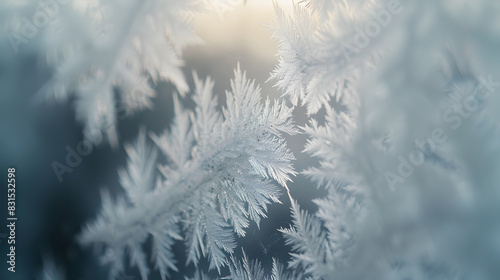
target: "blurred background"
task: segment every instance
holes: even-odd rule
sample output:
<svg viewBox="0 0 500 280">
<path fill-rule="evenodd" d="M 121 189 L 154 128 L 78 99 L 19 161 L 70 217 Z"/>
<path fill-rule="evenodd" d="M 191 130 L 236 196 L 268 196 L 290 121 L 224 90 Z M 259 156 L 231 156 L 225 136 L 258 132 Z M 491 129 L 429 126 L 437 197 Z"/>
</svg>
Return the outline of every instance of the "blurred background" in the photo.
<svg viewBox="0 0 500 280">
<path fill-rule="evenodd" d="M 26 47 L 15 54 L 7 40 L 1 40 L 0 77 L 0 182 L 7 182 L 7 168 L 16 167 L 16 214 L 18 218 L 16 230 L 16 273 L 7 272 L 7 225 L 7 183 L 2 183 L 0 221 L 0 279 L 39 279 L 44 260 L 52 259 L 63 271 L 67 279 L 78 280 L 107 279 L 107 269 L 99 265 L 98 257 L 91 248 L 83 248 L 75 241 L 83 226 L 94 219 L 101 205 L 100 190 L 109 189 L 112 194 L 122 194 L 117 177 L 117 169 L 126 165 L 126 156 L 122 144 L 134 140 L 141 126 L 145 126 L 149 132 L 159 133 L 169 126 L 173 114 L 172 105 L 173 86 L 165 81 L 156 85 L 157 96 L 154 100 L 154 109 L 142 111 L 118 122 L 120 148 L 114 149 L 104 142 L 94 147 L 70 173 L 64 173 L 60 183 L 52 167 L 53 162 L 65 163 L 68 149 L 76 150 L 79 142 L 83 139 L 81 123 L 76 122 L 73 102 L 35 104 L 32 98 L 51 76 L 51 69 L 44 65 L 44 58 L 27 50 L 35 47 L 36 40 L 30 41 Z M 192 89 L 193 85 L 192 71 L 196 71 L 201 78 L 211 76 L 215 82 L 215 91 L 219 96 L 219 102 L 223 106 L 225 90 L 230 89 L 230 80 L 233 76 L 233 70 L 239 62 L 249 78 L 254 78 L 262 87 L 263 96 L 270 96 L 273 100 L 282 94 L 273 86 L 275 81 L 267 81 L 278 60 L 277 54 L 277 42 L 271 39 L 272 31 L 268 26 L 272 21 L 274 13 L 272 1 L 253 0 L 223 15 L 203 15 L 196 19 L 196 33 L 204 40 L 204 44 L 188 47 L 184 52 L 185 65 L 184 71 Z M 288 250 L 281 235 L 276 229 L 290 225 L 289 207 L 290 203 L 283 191 L 281 203 L 270 206 L 267 219 L 263 219 L 259 230 L 253 223 L 245 237 L 238 240 L 250 259 L 259 259 L 269 272 L 273 256 L 284 262 L 288 260 Z M 289 187 L 293 195 L 305 209 L 315 210 L 311 200 L 324 194 L 300 174 Z M 301 152 L 306 141 L 305 136 L 299 135 L 289 139 L 288 144 L 297 158 L 295 167 L 298 172 L 310 165 L 310 159 Z M 174 246 L 181 270 L 170 279 L 182 279 L 193 274 L 194 266 L 185 266 L 185 246 L 180 242 Z M 305 111 L 299 106 L 294 113 L 296 124 L 300 126 L 305 124 Z M 129 277 L 123 279 L 141 279 L 136 268 L 128 268 L 125 272 Z M 160 279 L 158 272 L 153 272 L 150 279 Z M 282 7 L 286 9 L 288 1 L 283 1 Z M 202 266 L 205 271 L 208 264 L 202 262 Z"/>
</svg>

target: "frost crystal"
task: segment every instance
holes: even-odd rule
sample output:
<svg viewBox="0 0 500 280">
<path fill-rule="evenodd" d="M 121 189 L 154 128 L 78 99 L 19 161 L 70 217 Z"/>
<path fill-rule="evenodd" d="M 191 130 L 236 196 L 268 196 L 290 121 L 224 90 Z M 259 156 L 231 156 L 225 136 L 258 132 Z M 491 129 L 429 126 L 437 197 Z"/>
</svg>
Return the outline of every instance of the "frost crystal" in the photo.
<svg viewBox="0 0 500 280">
<path fill-rule="evenodd" d="M 120 171 L 120 181 L 126 192 L 126 197 L 114 202 L 105 193 L 101 215 L 82 233 L 81 243 L 102 243 L 107 248 L 102 261 L 112 264 L 111 276 L 116 277 L 124 268 L 124 254 L 128 252 L 131 264 L 139 268 L 143 279 L 147 279 L 149 270 L 142 245 L 151 236 L 153 243 L 153 253 L 152 260 L 163 277 L 168 276 L 168 269 L 176 270 L 175 259 L 170 247 L 177 240 L 184 240 L 188 249 L 188 261 L 197 264 L 202 255 L 209 258 L 211 270 L 228 264 L 227 254 L 232 254 L 236 246 L 234 232 L 239 236 L 244 236 L 250 221 L 258 222 L 264 217 L 269 203 L 278 201 L 279 192 L 273 180 L 286 188 L 286 183 L 294 173 L 291 163 L 293 156 L 287 148 L 281 133 L 296 134 L 291 119 L 291 110 L 282 101 L 271 105 L 269 99 L 261 104 L 260 89 L 247 79 L 238 67 L 231 83 L 232 91 L 226 93 L 226 105 L 222 114 L 216 109 L 217 102 L 212 94 L 213 84 L 209 78 L 204 83 L 195 76 L 196 90 L 193 99 L 196 105 L 194 111 L 186 111 L 175 98 L 175 119 L 170 130 L 160 135 L 151 135 L 167 163 L 157 165 L 160 175 L 154 169 L 157 150 L 146 143 L 145 134 L 141 134 L 135 145 L 126 147 L 129 158 L 126 170 Z"/>
<path fill-rule="evenodd" d="M 493 1 L 405 1 L 381 0 L 332 1 L 311 0 L 298 3 L 290 16 L 278 10 L 274 33 L 280 43 L 280 63 L 273 75 L 278 85 L 296 105 L 301 98 L 311 116 L 325 107 L 324 119 L 313 115 L 310 122 L 303 129 L 310 137 L 304 151 L 319 159 L 319 164 L 302 172 L 328 192 L 328 196 L 315 200 L 319 209 L 314 215 L 302 210 L 295 201 L 292 206 L 293 226 L 282 230 L 293 250 L 289 267 L 316 279 L 495 279 L 499 272 L 496 264 L 500 258 L 499 250 L 488 250 L 498 242 L 499 222 L 491 216 L 499 211 L 499 176 L 493 167 L 500 165 L 499 108 L 500 73 L 497 54 L 491 47 L 498 36 L 498 5 Z M 495 22 L 495 27 L 485 22 Z"/>
<path fill-rule="evenodd" d="M 182 95 L 189 90 L 181 68 L 184 62 L 181 57 L 183 48 L 187 45 L 202 41 L 194 34 L 192 23 L 194 14 L 211 9 L 226 10 L 239 2 L 223 0 L 126 0 L 105 0 L 101 1 L 76 1 L 63 5 L 56 4 L 57 12 L 41 36 L 46 48 L 48 63 L 56 68 L 51 79 L 39 92 L 39 99 L 53 98 L 59 100 L 67 100 L 71 95 L 75 97 L 77 119 L 85 125 L 84 134 L 86 138 L 98 137 L 101 132 L 105 132 L 111 144 L 116 146 L 118 141 L 115 126 L 118 117 L 122 118 L 140 109 L 153 107 L 151 99 L 156 95 L 148 80 L 155 82 L 160 80 L 171 81 Z M 115 100 L 115 91 L 119 92 L 119 98 Z"/>
</svg>

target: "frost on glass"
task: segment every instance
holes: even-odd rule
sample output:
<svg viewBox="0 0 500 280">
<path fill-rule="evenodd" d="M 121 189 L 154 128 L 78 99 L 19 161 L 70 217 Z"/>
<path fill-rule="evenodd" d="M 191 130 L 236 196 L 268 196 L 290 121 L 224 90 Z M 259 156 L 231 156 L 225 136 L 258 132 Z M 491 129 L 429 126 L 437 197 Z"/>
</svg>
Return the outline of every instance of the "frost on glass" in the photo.
<svg viewBox="0 0 500 280">
<path fill-rule="evenodd" d="M 174 119 L 164 133 L 154 134 L 141 130 L 134 144 L 123 144 L 129 159 L 118 172 L 124 196 L 115 197 L 103 190 L 101 213 L 83 229 L 78 241 L 83 245 L 98 245 L 100 260 L 110 268 L 110 278 L 118 278 L 130 266 L 137 267 L 143 280 L 155 272 L 166 279 L 181 266 L 171 247 L 177 242 L 184 242 L 188 261 L 198 267 L 193 279 L 209 279 L 208 275 L 230 271 L 227 279 L 498 279 L 500 255 L 500 187 L 500 135 L 499 6 L 496 0 L 420 0 L 296 0 L 289 11 L 275 0 L 276 17 L 271 26 L 279 47 L 277 64 L 269 78 L 283 94 L 277 101 L 261 100 L 260 90 L 238 66 L 221 110 L 213 93 L 214 83 L 210 78 L 201 81 L 194 73 L 194 88 L 190 89 L 184 76 L 182 53 L 186 46 L 200 42 L 193 30 L 193 15 L 207 11 L 222 13 L 243 0 L 147 0 L 57 1 L 57 7 L 45 3 L 2 1 L 0 6 L 0 41 L 27 56 L 40 55 L 51 68 L 50 79 L 36 94 L 37 98 L 74 101 L 77 119 L 83 124 L 86 139 L 104 132 L 112 146 L 118 146 L 117 118 L 153 106 L 154 84 L 163 80 L 173 84 Z M 271 203 L 279 203 L 280 188 L 290 197 L 292 224 L 281 229 L 291 258 L 286 268 L 275 258 L 270 273 L 263 269 L 266 260 L 249 260 L 244 252 L 240 259 L 237 238 L 245 236 L 251 223 L 259 224 Z M 310 179 L 305 189 L 316 185 L 325 195 L 314 200 L 317 211 L 307 211 L 302 197 L 292 197 L 287 184 L 296 173 L 292 166 L 294 158 L 283 136 L 304 133 L 308 138 L 303 150 L 313 161 L 300 175 Z M 50 9 L 53 16 L 44 28 L 34 29 L 16 14 L 34 15 L 36 9 Z M 305 106 L 307 122 L 297 130 L 292 121 L 292 110 Z M 47 262 L 41 279 L 63 279 L 62 270 Z M 206 259 L 212 272 L 200 271 L 200 260 Z M 0 62 L 7 64 L 15 60 L 2 51 Z M 194 104 L 194 109 L 186 109 L 183 104 Z"/>
<path fill-rule="evenodd" d="M 145 132 L 141 132 L 136 144 L 125 146 L 129 157 L 126 169 L 120 170 L 120 182 L 127 195 L 118 199 L 112 199 L 104 192 L 101 214 L 83 232 L 80 239 L 81 244 L 104 244 L 105 249 L 102 255 L 102 261 L 111 265 L 111 276 L 116 277 L 124 268 L 125 255 L 140 271 L 143 279 L 147 279 L 149 272 L 149 259 L 141 247 L 148 237 L 152 238 L 154 268 L 164 277 L 169 275 L 169 270 L 177 270 L 177 264 L 171 248 L 175 240 L 183 240 L 186 245 L 188 254 L 187 259 L 196 265 L 202 257 L 208 257 L 211 269 L 219 269 L 228 264 L 228 257 L 236 249 L 235 234 L 242 237 L 251 221 L 259 224 L 261 218 L 266 217 L 267 205 L 273 202 L 278 203 L 279 190 L 274 181 L 286 189 L 286 184 L 295 173 L 291 164 L 294 157 L 286 146 L 282 133 L 292 134 L 297 133 L 291 120 L 291 110 L 282 102 L 261 101 L 260 88 L 246 78 L 245 74 L 238 68 L 231 83 L 231 91 L 226 92 L 226 105 L 221 112 L 216 109 L 217 103 L 212 93 L 213 83 L 208 77 L 204 82 L 195 77 L 196 88 L 192 98 L 196 105 L 193 111 L 185 110 L 179 101 L 175 99 L 175 117 L 170 130 L 160 135 L 151 135 L 154 145 L 147 140 Z M 155 161 L 158 153 L 159 160 Z"/>
<path fill-rule="evenodd" d="M 498 7 L 494 1 L 355 1 L 311 1 L 299 2 L 289 14 L 278 9 L 274 30 L 280 45 L 280 62 L 271 76 L 293 104 L 304 103 L 311 120 L 302 130 L 310 137 L 304 151 L 319 160 L 319 165 L 314 165 L 302 172 L 320 187 L 327 190 L 328 196 L 314 200 L 319 209 L 315 214 L 302 210 L 296 202 L 292 203 L 293 226 L 282 230 L 292 250 L 289 269 L 303 272 L 314 279 L 495 279 L 499 274 L 498 266 L 489 260 L 500 258 L 499 250 L 490 248 L 498 245 L 499 223 L 492 215 L 499 212 L 500 179 L 496 168 L 499 164 L 499 78 L 497 49 L 499 32 Z"/>
<path fill-rule="evenodd" d="M 118 146 L 118 138 L 116 124 L 118 118 L 123 118 L 139 110 L 153 107 L 152 99 L 155 95 L 152 83 L 163 81 L 171 82 L 179 94 L 184 95 L 189 89 L 182 70 L 183 65 L 182 52 L 185 46 L 202 42 L 194 32 L 192 22 L 195 15 L 214 10 L 221 13 L 242 2 L 234 0 L 165 0 L 137 0 L 119 1 L 115 0 L 91 1 L 82 1 L 45 0 L 35 4 L 4 5 L 13 13 L 41 9 L 47 12 L 46 22 L 38 28 L 36 24 L 36 12 L 32 20 L 25 17 L 9 21 L 9 39 L 12 46 L 16 51 L 28 49 L 24 45 L 28 40 L 36 41 L 40 46 L 36 52 L 44 57 L 44 61 L 54 69 L 51 77 L 37 93 L 37 100 L 74 100 L 75 104 L 76 117 L 84 126 L 84 135 L 89 141 L 104 133 L 111 145 Z"/>
</svg>

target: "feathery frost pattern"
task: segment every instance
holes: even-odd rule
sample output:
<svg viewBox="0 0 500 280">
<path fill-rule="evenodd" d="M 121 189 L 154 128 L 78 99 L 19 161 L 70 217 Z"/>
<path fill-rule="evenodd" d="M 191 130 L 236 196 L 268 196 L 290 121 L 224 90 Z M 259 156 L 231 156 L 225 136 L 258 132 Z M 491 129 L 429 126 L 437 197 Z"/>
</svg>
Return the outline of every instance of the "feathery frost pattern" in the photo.
<svg viewBox="0 0 500 280">
<path fill-rule="evenodd" d="M 137 110 L 152 107 L 152 99 L 155 93 L 148 80 L 156 81 L 163 80 L 172 82 L 182 95 L 189 90 L 182 71 L 183 61 L 181 57 L 182 51 L 186 45 L 201 42 L 193 32 L 192 21 L 193 15 L 211 9 L 226 10 L 238 1 L 212 0 L 135 0 L 129 1 L 103 0 L 101 1 L 73 1 L 69 4 L 57 6 L 60 11 L 45 31 L 43 39 L 46 46 L 48 63 L 55 67 L 53 78 L 40 90 L 39 98 L 54 98 L 58 100 L 66 100 L 71 96 L 75 96 L 77 119 L 85 125 L 84 134 L 86 138 L 100 137 L 101 132 L 106 133 L 109 142 L 116 146 L 118 141 L 115 129 L 117 117 L 123 118 Z M 115 90 L 118 90 L 119 98 L 115 100 Z"/>
<path fill-rule="evenodd" d="M 284 95 L 288 97 L 297 106 L 299 99 L 306 106 L 308 115 L 315 114 L 324 106 L 330 107 L 330 100 L 348 107 L 356 106 L 357 97 L 353 91 L 358 77 L 364 73 L 371 70 L 380 58 L 381 52 L 374 48 L 369 51 L 354 55 L 352 49 L 346 48 L 346 42 L 356 34 L 357 28 L 362 26 L 367 17 L 369 9 L 374 9 L 377 1 L 353 1 L 354 3 L 343 1 L 305 1 L 306 5 L 295 5 L 292 15 L 288 15 L 277 6 L 277 15 L 274 24 L 274 37 L 280 44 L 279 54 L 280 58 L 278 66 L 271 75 L 271 79 L 277 80 L 276 85 L 284 91 Z"/>
<path fill-rule="evenodd" d="M 203 83 L 195 75 L 196 87 L 193 99 L 197 107 L 192 111 L 185 110 L 175 98 L 175 118 L 170 130 L 160 135 L 151 135 L 156 147 L 150 147 L 143 132 L 134 146 L 125 146 L 129 157 L 126 169 L 120 171 L 120 182 L 126 192 L 126 197 L 113 202 L 105 192 L 101 214 L 83 233 L 80 240 L 83 244 L 96 243 L 104 244 L 106 249 L 102 259 L 104 263 L 111 263 L 111 277 L 116 277 L 124 268 L 125 251 L 129 254 L 130 263 L 138 267 L 144 280 L 149 272 L 147 257 L 141 247 L 150 236 L 153 241 L 153 263 L 163 277 L 168 276 L 169 269 L 176 270 L 176 262 L 171 247 L 175 240 L 184 240 L 188 249 L 188 261 L 196 265 L 201 257 L 209 257 L 210 267 L 219 269 L 228 263 L 227 255 L 233 253 L 236 246 L 234 232 L 239 236 L 244 236 L 250 221 L 258 222 L 264 217 L 269 203 L 278 202 L 279 191 L 273 180 L 286 188 L 286 183 L 295 173 L 291 164 L 293 156 L 285 144 L 282 133 L 296 134 L 291 118 L 291 110 L 282 102 L 270 103 L 269 99 L 261 103 L 260 88 L 246 78 L 238 66 L 231 84 L 232 90 L 226 93 L 227 104 L 222 114 L 216 108 L 217 103 L 212 93 L 213 83 L 208 77 Z M 157 153 L 158 147 L 166 163 L 157 165 L 160 174 L 156 174 L 154 161 Z"/>
<path fill-rule="evenodd" d="M 243 250 L 243 257 L 239 260 L 233 255 L 231 258 L 231 264 L 229 265 L 230 275 L 229 277 L 222 278 L 220 279 L 243 280 L 274 280 L 297 279 L 302 279 L 297 276 L 299 275 L 289 273 L 284 270 L 283 266 L 279 263 L 277 259 L 273 258 L 272 260 L 273 262 L 271 274 L 270 276 L 266 275 L 260 261 L 256 260 L 250 261 L 246 255 Z"/>
<path fill-rule="evenodd" d="M 242 256 L 239 260 L 235 255 L 231 255 L 231 260 L 229 264 L 229 275 L 225 277 L 210 278 L 205 274 L 198 270 L 195 274 L 193 278 L 185 278 L 188 280 L 222 280 L 226 279 L 235 280 L 279 280 L 300 279 L 304 279 L 300 275 L 287 272 L 277 259 L 273 258 L 271 275 L 266 275 L 260 261 L 256 260 L 249 260 L 243 249 L 242 251 Z"/>
<path fill-rule="evenodd" d="M 275 36 L 280 43 L 280 63 L 271 76 L 296 106 L 301 99 L 311 117 L 310 123 L 301 129 L 310 137 L 304 151 L 320 160 L 319 165 L 306 169 L 303 173 L 328 192 L 328 196 L 314 201 L 319 207 L 314 215 L 300 209 L 296 201 L 292 203 L 293 226 L 282 230 L 292 250 L 289 268 L 316 279 L 496 279 L 500 270 L 489 260 L 500 259 L 499 251 L 493 252 L 487 248 L 498 243 L 499 223 L 490 216 L 499 211 L 499 174 L 491 168 L 499 165 L 500 113 L 498 57 L 490 46 L 496 45 L 499 30 L 484 24 L 486 19 L 498 23 L 494 15 L 499 10 L 495 1 L 483 0 L 465 5 L 464 1 L 405 1 L 383 0 L 335 1 L 312 0 L 299 2 L 289 16 L 278 8 L 275 24 Z M 316 116 L 320 108 L 325 108 L 324 119 Z M 470 252 L 471 241 L 476 249 Z"/>
<path fill-rule="evenodd" d="M 280 101 L 261 100 L 260 88 L 237 67 L 221 111 L 210 78 L 203 80 L 194 75 L 194 89 L 190 89 L 184 76 L 182 53 L 186 46 L 201 42 L 192 29 L 195 15 L 211 10 L 221 14 L 246 0 L 49 0 L 0 4 L 0 41 L 11 45 L 16 54 L 21 46 L 25 52 L 21 59 L 1 54 L 0 65 L 16 63 L 12 73 L 25 69 L 24 62 L 34 63 L 33 54 L 42 53 L 54 72 L 35 97 L 75 102 L 76 119 L 83 124 L 85 138 L 96 144 L 104 132 L 112 147 L 119 145 L 116 120 L 153 106 L 154 84 L 164 80 L 173 84 L 174 119 L 164 133 L 154 134 L 141 130 L 134 144 L 123 144 L 129 160 L 117 171 L 124 195 L 116 197 L 102 190 L 102 209 L 77 238 L 81 245 L 98 247 L 101 263 L 110 267 L 109 279 L 119 279 L 129 267 L 137 267 L 143 280 L 156 273 L 166 280 L 183 265 L 196 266 L 193 280 L 210 279 L 200 262 L 207 260 L 210 271 L 221 279 L 248 280 L 337 280 L 381 279 L 388 280 L 498 279 L 500 274 L 500 169 L 500 39 L 499 0 L 310 0 L 292 1 L 293 10 L 285 13 L 274 0 L 273 38 L 279 42 L 279 62 L 269 77 L 284 94 Z M 292 224 L 279 230 L 291 252 L 287 268 L 274 258 L 271 274 L 265 272 L 261 260 L 251 260 L 237 248 L 237 240 L 245 235 L 252 222 L 259 226 L 271 203 L 278 203 L 282 190 L 290 197 Z M 292 110 L 304 105 L 309 121 L 299 130 L 309 137 L 303 151 L 316 161 L 300 172 L 326 194 L 313 201 L 318 209 L 314 213 L 304 210 L 301 198 L 293 199 L 287 185 L 296 174 L 284 135 L 299 134 L 292 120 Z M 40 280 L 63 280 L 64 274 L 51 262 L 46 262 Z M 181 265 L 172 247 L 181 241 L 185 245 L 187 262 Z M 20 122 L 32 127 L 31 113 Z M 6 91 L 18 89 L 7 82 Z M 192 109 L 184 108 L 185 103 L 194 104 Z M 16 77 L 9 72 L 4 80 Z M 265 256 L 272 251 L 263 247 Z"/>
</svg>

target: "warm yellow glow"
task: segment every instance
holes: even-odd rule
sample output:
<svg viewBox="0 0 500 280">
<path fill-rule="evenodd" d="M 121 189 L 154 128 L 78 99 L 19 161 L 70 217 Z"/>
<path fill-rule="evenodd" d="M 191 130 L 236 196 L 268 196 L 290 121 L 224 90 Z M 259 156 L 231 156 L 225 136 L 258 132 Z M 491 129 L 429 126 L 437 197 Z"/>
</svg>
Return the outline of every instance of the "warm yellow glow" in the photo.
<svg viewBox="0 0 500 280">
<path fill-rule="evenodd" d="M 276 59 L 277 47 L 277 42 L 271 39 L 272 31 L 269 27 L 274 17 L 274 8 L 272 0 L 247 0 L 245 5 L 240 5 L 233 10 L 225 13 L 221 16 L 216 14 L 205 15 L 199 16 L 196 20 L 196 33 L 208 46 L 224 50 L 232 50 L 238 48 L 242 48 L 251 56 L 268 61 Z M 291 8 L 292 0 L 285 0 L 283 1 L 278 1 L 279 6 L 285 9 Z"/>
</svg>

